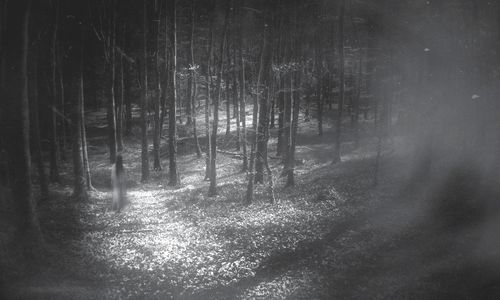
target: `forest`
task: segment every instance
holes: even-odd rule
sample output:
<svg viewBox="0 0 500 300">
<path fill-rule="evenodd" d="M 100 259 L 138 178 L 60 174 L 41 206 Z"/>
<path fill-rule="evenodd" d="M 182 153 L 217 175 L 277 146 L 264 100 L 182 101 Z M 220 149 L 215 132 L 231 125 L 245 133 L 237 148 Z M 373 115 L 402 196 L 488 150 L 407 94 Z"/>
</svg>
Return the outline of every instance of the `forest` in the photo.
<svg viewBox="0 0 500 300">
<path fill-rule="evenodd" d="M 0 299 L 494 299 L 500 297 L 500 44 L 500 0 L 83 0 L 0 0 Z"/>
</svg>

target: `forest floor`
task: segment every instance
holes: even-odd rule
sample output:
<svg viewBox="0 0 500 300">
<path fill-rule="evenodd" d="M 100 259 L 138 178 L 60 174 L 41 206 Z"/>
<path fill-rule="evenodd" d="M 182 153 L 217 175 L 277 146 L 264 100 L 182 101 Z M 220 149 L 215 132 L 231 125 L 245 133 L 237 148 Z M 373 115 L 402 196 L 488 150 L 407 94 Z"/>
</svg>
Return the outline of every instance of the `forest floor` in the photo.
<svg viewBox="0 0 500 300">
<path fill-rule="evenodd" d="M 272 156 L 269 163 L 274 175 L 276 203 L 270 205 L 268 185 L 256 185 L 254 202 L 250 205 L 242 205 L 246 189 L 246 174 L 241 172 L 241 160 L 231 155 L 218 154 L 218 196 L 207 198 L 208 182 L 203 180 L 205 160 L 194 153 L 191 140 L 180 138 L 178 163 L 182 186 L 174 188 L 167 185 L 167 158 L 162 158 L 162 171 L 152 171 L 149 183 L 140 184 L 140 144 L 138 139 L 127 139 L 123 155 L 128 177 L 128 195 L 130 204 L 119 213 L 111 212 L 110 165 L 99 121 L 104 117 L 95 113 L 96 122 L 89 128 L 90 156 L 94 187 L 89 203 L 75 203 L 71 198 L 71 166 L 66 166 L 62 184 L 52 186 L 52 200 L 39 206 L 41 223 L 50 252 L 42 266 L 30 267 L 35 273 L 7 282 L 3 295 L 15 299 L 143 299 L 245 299 L 264 298 L 349 299 L 426 298 L 430 296 L 442 298 L 461 298 L 487 291 L 497 291 L 497 268 L 478 264 L 466 245 L 470 242 L 446 231 L 429 230 L 429 209 L 412 195 L 402 192 L 409 167 L 404 139 L 396 138 L 384 146 L 378 185 L 373 184 L 376 141 L 365 137 L 357 148 L 346 136 L 341 163 L 332 165 L 333 133 L 327 130 L 322 138 L 317 135 L 315 122 L 301 124 L 298 137 L 296 177 L 296 187 L 284 188 L 280 160 Z M 234 137 L 227 137 L 221 132 L 219 143 L 221 149 L 234 153 Z M 474 289 L 462 284 L 464 280 L 477 282 Z M 270 153 L 275 153 L 276 139 L 270 139 Z"/>
</svg>

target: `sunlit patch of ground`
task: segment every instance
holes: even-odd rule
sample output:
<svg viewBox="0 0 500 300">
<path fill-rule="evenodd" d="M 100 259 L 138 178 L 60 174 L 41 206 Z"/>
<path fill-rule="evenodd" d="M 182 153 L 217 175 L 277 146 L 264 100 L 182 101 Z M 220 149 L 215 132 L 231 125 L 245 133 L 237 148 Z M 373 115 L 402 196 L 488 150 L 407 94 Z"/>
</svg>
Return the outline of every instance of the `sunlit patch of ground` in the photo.
<svg viewBox="0 0 500 300">
<path fill-rule="evenodd" d="M 337 216 L 338 210 L 335 198 L 315 202 L 316 193 L 292 195 L 277 193 L 278 203 L 273 205 L 266 203 L 266 187 L 257 187 L 257 205 L 242 206 L 245 175 L 238 172 L 238 167 L 229 159 L 221 157 L 221 165 L 227 167 L 219 170 L 220 181 L 219 196 L 212 198 L 206 197 L 207 182 L 194 186 L 195 180 L 188 176 L 183 177 L 183 187 L 173 191 L 163 182 L 151 182 L 144 186 L 128 190 L 130 205 L 118 214 L 105 209 L 106 205 L 92 207 L 87 213 L 96 216 L 88 226 L 99 229 L 87 232 L 81 241 L 81 245 L 96 264 L 105 264 L 110 272 L 103 275 L 117 293 L 125 296 L 130 292 L 141 293 L 159 292 L 172 290 L 187 295 L 220 286 L 228 286 L 245 279 L 253 277 L 264 261 L 280 251 L 295 249 L 300 242 L 311 241 L 321 238 L 328 230 L 328 220 Z M 193 160 L 189 157 L 182 157 L 180 164 L 185 160 L 190 161 L 187 165 L 200 169 L 203 175 L 203 160 Z M 131 287 L 130 282 L 141 282 L 142 285 Z M 167 176 L 159 176 L 160 180 L 165 181 Z M 193 175 L 199 180 L 199 174 Z"/>
<path fill-rule="evenodd" d="M 94 184 L 99 189 L 92 193 L 92 202 L 85 207 L 83 222 L 86 230 L 77 243 L 87 264 L 99 269 L 98 275 L 107 288 L 109 297 L 125 297 L 146 295 L 171 297 L 177 295 L 185 296 L 212 293 L 224 296 L 225 288 L 246 284 L 258 277 L 262 270 L 273 264 L 274 258 L 301 248 L 305 244 L 322 239 L 330 229 L 332 220 L 338 217 L 348 195 L 334 187 L 331 180 L 341 172 L 330 164 L 331 143 L 328 136 L 325 141 L 297 146 L 296 187 L 283 190 L 284 178 L 280 178 L 281 168 L 279 159 L 270 159 L 276 186 L 275 193 L 277 204 L 269 204 L 269 189 L 265 186 L 256 185 L 254 205 L 242 206 L 246 185 L 246 174 L 241 173 L 241 161 L 225 154 L 218 154 L 218 196 L 207 198 L 208 182 L 204 181 L 204 157 L 198 158 L 193 154 L 179 156 L 178 161 L 181 185 L 173 188 L 168 185 L 168 161 L 163 156 L 161 171 L 151 171 L 151 178 L 146 184 L 140 184 L 140 149 L 135 144 L 122 152 L 129 182 L 128 197 L 129 205 L 118 214 L 110 210 L 109 176 L 110 167 L 105 149 L 101 146 L 92 147 L 91 162 Z M 293 271 L 253 287 L 249 287 L 247 292 L 239 295 L 233 291 L 227 294 L 240 297 L 257 297 L 264 291 L 285 297 L 293 295 L 310 284 L 315 272 L 304 270 L 298 278 Z M 346 161 L 355 161 L 370 156 L 374 144 L 366 144 L 355 152 L 350 152 L 342 158 Z M 235 137 L 222 137 L 221 148 L 233 152 Z M 276 139 L 270 140 L 270 152 L 274 150 Z M 303 127 L 306 135 L 315 128 Z M 96 116 L 96 122 L 101 120 L 103 116 Z M 326 130 L 325 135 L 333 135 Z"/>
<path fill-rule="evenodd" d="M 189 153 L 178 157 L 181 186 L 173 187 L 168 186 L 168 159 L 162 155 L 162 171 L 151 171 L 151 179 L 146 183 L 140 183 L 140 151 L 138 140 L 126 139 L 126 148 L 122 153 L 127 174 L 129 205 L 118 214 L 110 210 L 110 165 L 105 145 L 91 139 L 91 163 L 94 186 L 98 189 L 91 193 L 91 202 L 78 206 L 79 215 L 75 216 L 81 224 L 81 234 L 68 239 L 72 259 L 78 258 L 77 268 L 83 277 L 97 279 L 99 294 L 111 299 L 140 298 L 257 298 L 272 295 L 277 298 L 321 296 L 326 275 L 321 269 L 344 262 L 345 255 L 336 260 L 337 251 L 334 244 L 331 254 L 327 245 L 333 241 L 332 230 L 346 228 L 340 233 L 349 235 L 352 229 L 343 223 L 348 221 L 367 205 L 376 205 L 369 200 L 384 198 L 372 193 L 373 156 L 376 146 L 375 140 L 364 140 L 356 150 L 350 142 L 346 143 L 341 164 L 331 165 L 333 133 L 326 129 L 324 138 L 316 137 L 315 123 L 311 122 L 301 126 L 299 138 L 314 136 L 310 141 L 299 141 L 297 148 L 296 187 L 284 188 L 285 178 L 279 176 L 282 170 L 281 159 L 272 156 L 270 163 L 275 183 L 276 204 L 269 204 L 270 192 L 267 185 L 256 185 L 254 204 L 247 206 L 242 204 L 246 188 L 246 174 L 241 172 L 241 160 L 219 152 L 217 162 L 218 196 L 207 198 L 208 182 L 203 180 L 205 159 L 196 157 L 189 143 L 183 145 Z M 234 153 L 235 136 L 221 137 L 221 148 Z M 347 242 L 339 246 L 346 251 L 357 246 Z M 270 140 L 270 153 L 275 153 L 276 138 Z M 67 196 L 71 189 L 61 186 L 60 192 Z M 221 120 L 221 136 L 224 132 L 225 122 Z M 98 115 L 95 122 L 102 122 L 102 115 Z M 353 251 L 364 251 L 356 247 Z"/>
</svg>

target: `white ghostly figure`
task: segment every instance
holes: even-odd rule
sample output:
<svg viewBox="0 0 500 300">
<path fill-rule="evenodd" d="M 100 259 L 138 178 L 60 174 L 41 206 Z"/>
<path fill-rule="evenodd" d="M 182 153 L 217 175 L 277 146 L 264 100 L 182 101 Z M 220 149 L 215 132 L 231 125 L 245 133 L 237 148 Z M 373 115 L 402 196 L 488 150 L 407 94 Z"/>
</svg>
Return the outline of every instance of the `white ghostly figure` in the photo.
<svg viewBox="0 0 500 300">
<path fill-rule="evenodd" d="M 119 211 L 125 206 L 126 202 L 126 177 L 125 170 L 123 166 L 123 159 L 121 155 L 117 155 L 115 163 L 112 167 L 111 175 L 112 187 L 113 191 L 112 192 L 112 209 L 118 211 Z"/>
</svg>

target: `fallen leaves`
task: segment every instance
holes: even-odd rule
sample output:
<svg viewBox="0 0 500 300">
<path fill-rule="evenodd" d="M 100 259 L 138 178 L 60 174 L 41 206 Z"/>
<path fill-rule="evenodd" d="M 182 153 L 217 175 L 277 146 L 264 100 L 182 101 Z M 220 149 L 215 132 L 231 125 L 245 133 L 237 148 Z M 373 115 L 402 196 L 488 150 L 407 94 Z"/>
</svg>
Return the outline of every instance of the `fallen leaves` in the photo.
<svg viewBox="0 0 500 300">
<path fill-rule="evenodd" d="M 103 205 L 88 205 L 85 213 L 94 217 L 88 219 L 88 228 L 97 228 L 101 230 L 90 230 L 85 233 L 80 245 L 93 260 L 93 264 L 109 266 L 102 278 L 126 288 L 117 289 L 120 295 L 128 297 L 131 292 L 138 295 L 170 290 L 180 291 L 183 295 L 194 294 L 203 290 L 232 285 L 247 278 L 252 278 L 265 261 L 281 250 L 294 250 L 300 242 L 309 241 L 321 238 L 328 230 L 326 223 L 338 213 L 334 203 L 308 201 L 313 195 L 299 194 L 272 206 L 257 197 L 254 205 L 244 206 L 232 199 L 244 185 L 244 180 L 234 181 L 230 184 L 222 185 L 218 199 L 207 199 L 203 193 L 192 185 L 174 191 L 166 191 L 159 185 L 152 184 L 147 188 L 130 190 L 128 196 L 132 204 L 119 214 L 104 210 Z M 264 187 L 257 187 L 256 194 L 265 199 Z M 106 195 L 99 194 L 98 201 L 105 202 Z M 334 197 L 341 197 L 335 190 Z M 117 274 L 126 279 L 120 280 Z"/>
</svg>

